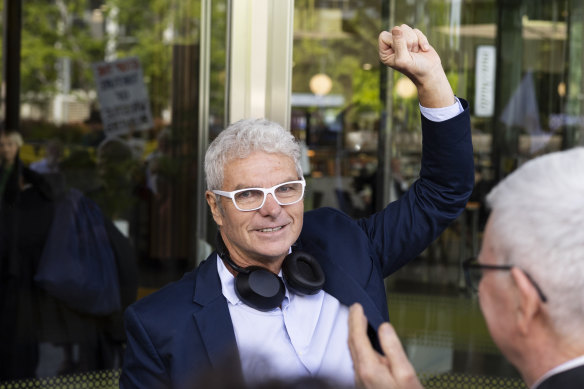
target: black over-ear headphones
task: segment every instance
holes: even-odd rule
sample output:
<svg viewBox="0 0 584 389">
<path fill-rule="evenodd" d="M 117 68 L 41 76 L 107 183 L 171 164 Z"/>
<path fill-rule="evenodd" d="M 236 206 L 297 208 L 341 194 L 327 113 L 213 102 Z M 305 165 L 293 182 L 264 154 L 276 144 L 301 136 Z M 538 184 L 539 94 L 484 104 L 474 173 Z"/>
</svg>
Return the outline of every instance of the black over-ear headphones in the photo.
<svg viewBox="0 0 584 389">
<path fill-rule="evenodd" d="M 238 273 L 235 280 L 235 291 L 240 300 L 250 307 L 262 311 L 267 311 L 280 306 L 285 296 L 285 284 L 279 276 L 260 266 L 241 267 L 234 263 L 219 232 L 217 236 L 217 251 L 220 257 L 225 260 L 230 267 Z M 285 257 L 282 267 L 282 272 L 288 286 L 296 293 L 312 295 L 321 290 L 325 281 L 325 275 L 320 265 L 313 256 L 307 253 L 294 251 Z"/>
</svg>

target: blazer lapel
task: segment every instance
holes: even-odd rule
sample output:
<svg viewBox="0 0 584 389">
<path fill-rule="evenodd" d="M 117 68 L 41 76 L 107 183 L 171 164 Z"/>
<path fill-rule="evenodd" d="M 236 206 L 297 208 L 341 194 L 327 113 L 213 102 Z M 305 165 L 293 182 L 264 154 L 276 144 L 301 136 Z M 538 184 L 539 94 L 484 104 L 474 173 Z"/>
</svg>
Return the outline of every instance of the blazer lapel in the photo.
<svg viewBox="0 0 584 389">
<path fill-rule="evenodd" d="M 311 246 L 310 248 L 306 247 L 304 249 L 311 253 L 318 261 L 321 265 L 325 274 L 326 279 L 323 289 L 328 293 L 336 298 L 344 305 L 349 306 L 357 302 L 363 306 L 364 311 L 369 323 L 375 330 L 385 321 L 382 314 L 375 305 L 375 303 L 360 284 L 355 281 L 355 279 L 348 274 L 335 262 L 330 260 L 326 254 L 321 249 L 316 246 Z M 293 249 L 302 250 L 302 245 L 300 241 L 296 241 Z"/>
<path fill-rule="evenodd" d="M 217 256 L 215 252 L 205 261 L 201 264 L 197 275 L 193 300 L 200 308 L 195 310 L 193 317 L 199 331 L 201 340 L 204 345 L 210 362 L 213 367 L 220 367 L 225 366 L 226 359 L 233 359 L 234 355 L 237 355 L 237 349 L 234 331 L 227 303 L 222 293 L 222 289 L 220 280 L 217 270 Z"/>
<path fill-rule="evenodd" d="M 381 324 L 385 321 L 382 315 L 379 311 L 375 303 L 360 284 L 356 282 L 354 278 L 349 275 L 340 267 L 335 262 L 325 259 L 320 262 L 326 277 L 324 288 L 326 292 L 335 297 L 344 305 L 349 306 L 357 302 L 361 304 L 368 322 L 368 336 L 373 346 L 378 352 L 383 353 L 377 335 L 377 330 Z"/>
<path fill-rule="evenodd" d="M 326 292 L 335 297 L 344 305 L 349 306 L 357 302 L 362 305 L 366 316 L 370 325 L 376 330 L 384 321 L 382 315 L 377 308 L 373 301 L 363 288 L 353 278 L 349 276 L 336 264 L 330 261 L 322 261 L 321 264 L 325 273 L 326 277 L 324 288 Z"/>
</svg>

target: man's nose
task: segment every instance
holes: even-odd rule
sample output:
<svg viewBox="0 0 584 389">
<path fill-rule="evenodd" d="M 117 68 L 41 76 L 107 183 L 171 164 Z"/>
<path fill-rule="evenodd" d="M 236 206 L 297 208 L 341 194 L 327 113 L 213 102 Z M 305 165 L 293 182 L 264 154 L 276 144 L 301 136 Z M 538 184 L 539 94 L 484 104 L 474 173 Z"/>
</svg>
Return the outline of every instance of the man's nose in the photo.
<svg viewBox="0 0 584 389">
<path fill-rule="evenodd" d="M 272 194 L 266 194 L 266 199 L 263 205 L 259 210 L 262 215 L 277 215 L 282 209 L 282 208 L 278 203 Z"/>
</svg>

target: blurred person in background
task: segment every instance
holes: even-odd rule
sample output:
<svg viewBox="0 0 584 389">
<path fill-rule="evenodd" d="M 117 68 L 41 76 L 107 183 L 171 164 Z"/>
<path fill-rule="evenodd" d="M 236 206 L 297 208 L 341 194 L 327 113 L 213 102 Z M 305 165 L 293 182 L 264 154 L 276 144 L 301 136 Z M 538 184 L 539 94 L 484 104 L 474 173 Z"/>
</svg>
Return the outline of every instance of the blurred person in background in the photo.
<svg viewBox="0 0 584 389">
<path fill-rule="evenodd" d="M 49 174 L 60 173 L 59 164 L 63 155 L 63 146 L 61 142 L 57 139 L 52 139 L 47 142 L 45 150 L 45 157 L 40 160 L 34 162 L 29 165 L 29 168 L 41 174 Z"/>
<path fill-rule="evenodd" d="M 19 157 L 19 150 L 23 138 L 16 132 L 0 133 L 0 151 L 2 174 L 6 175 L 0 209 L 0 345 L 0 381 L 48 376 L 119 367 L 125 339 L 122 323 L 122 309 L 136 299 L 137 283 L 137 271 L 132 249 L 129 242 L 108 219 L 104 219 L 105 232 L 101 245 L 111 245 L 115 258 L 118 276 L 114 281 L 120 284 L 121 309 L 108 315 L 94 315 L 78 311 L 46 290 L 38 282 L 39 269 L 46 257 L 50 244 L 56 241 L 79 242 L 78 236 L 54 227 L 58 217 L 75 217 L 77 212 L 67 215 L 59 214 L 58 207 L 67 199 L 56 195 L 45 174 L 40 174 L 24 166 Z M 54 272 L 63 273 L 62 263 L 57 262 Z M 87 241 L 83 241 L 79 246 L 87 247 Z"/>
<path fill-rule="evenodd" d="M 7 184 L 10 179 L 14 180 L 18 180 L 17 167 L 17 161 L 19 150 L 23 144 L 23 140 L 20 134 L 16 131 L 0 132 L 0 199 L 4 200 L 4 196 L 7 186 L 15 186 Z M 8 195 L 12 196 L 13 194 Z"/>
<path fill-rule="evenodd" d="M 23 143 L 21 135 L 15 131 L 0 133 L 0 191 L 1 195 L 0 208 L 0 345 L 0 380 L 34 377 L 39 359 L 39 316 L 41 290 L 35 284 L 33 280 L 37 264 L 41 257 L 54 212 L 52 190 L 41 175 L 24 166 L 19 157 L 19 150 Z"/>
<path fill-rule="evenodd" d="M 402 172 L 401 161 L 399 157 L 393 157 L 390 163 L 392 182 L 393 185 L 391 194 L 392 198 L 399 198 L 408 190 L 409 184 L 407 180 L 403 177 Z"/>
<path fill-rule="evenodd" d="M 133 217 L 134 206 L 137 201 L 135 190 L 139 181 L 136 177 L 139 171 L 140 164 L 128 142 L 120 138 L 108 138 L 101 143 L 97 149 L 97 164 L 96 166 L 99 183 L 98 187 L 93 190 L 87 192 L 86 195 L 94 200 L 100 207 L 106 216 L 112 220 L 116 220 L 121 219 L 131 223 Z"/>
</svg>

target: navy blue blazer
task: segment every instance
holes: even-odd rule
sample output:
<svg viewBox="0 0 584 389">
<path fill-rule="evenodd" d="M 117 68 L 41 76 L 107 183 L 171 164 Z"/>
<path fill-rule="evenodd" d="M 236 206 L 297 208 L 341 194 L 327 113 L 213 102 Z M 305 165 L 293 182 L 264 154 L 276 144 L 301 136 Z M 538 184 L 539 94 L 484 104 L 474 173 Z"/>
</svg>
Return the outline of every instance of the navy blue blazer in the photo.
<svg viewBox="0 0 584 389">
<path fill-rule="evenodd" d="M 298 249 L 312 254 L 320 263 L 326 276 L 324 290 L 348 306 L 356 302 L 361 303 L 372 328 L 376 328 L 384 321 L 389 320 L 384 279 L 419 254 L 463 211 L 474 184 L 474 171 L 468 103 L 461 99 L 465 112 L 452 119 L 437 123 L 422 117 L 423 151 L 420 177 L 400 199 L 391 203 L 383 210 L 367 218 L 356 220 L 333 208 L 321 208 L 305 213 L 303 227 L 297 243 Z M 215 252 L 193 271 L 185 275 L 181 280 L 171 284 L 131 305 L 125 312 L 127 346 L 120 382 L 120 388 L 188 387 L 205 371 L 212 367 L 221 368 L 226 356 L 236 354 L 236 340 L 226 300 L 222 294 Z"/>
</svg>

